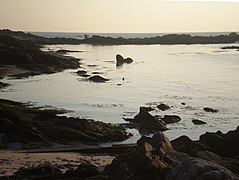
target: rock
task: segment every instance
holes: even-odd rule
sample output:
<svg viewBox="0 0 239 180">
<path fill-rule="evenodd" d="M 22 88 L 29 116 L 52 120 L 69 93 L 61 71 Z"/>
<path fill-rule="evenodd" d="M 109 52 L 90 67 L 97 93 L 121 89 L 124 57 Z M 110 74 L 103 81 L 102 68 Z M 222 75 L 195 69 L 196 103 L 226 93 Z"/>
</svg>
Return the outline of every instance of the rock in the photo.
<svg viewBox="0 0 239 180">
<path fill-rule="evenodd" d="M 203 144 L 200 142 L 191 140 L 190 138 L 184 135 L 185 136 L 179 136 L 181 137 L 174 139 L 176 140 L 172 140 L 171 143 L 174 149 L 180 152 L 183 152 L 189 154 L 191 156 L 197 156 L 197 153 L 201 151 L 206 151 L 210 149 L 209 147 L 204 144 Z"/>
<path fill-rule="evenodd" d="M 81 70 L 79 70 L 75 73 L 78 75 L 83 75 L 87 74 L 87 71 Z"/>
<path fill-rule="evenodd" d="M 42 164 L 38 166 L 33 166 L 29 168 L 27 168 L 23 167 L 19 169 L 19 170 L 14 173 L 19 179 L 30 179 L 35 178 L 50 179 L 57 179 L 64 175 L 63 174 L 63 173 L 57 165 L 52 165 L 54 164 L 45 163 L 47 164 Z"/>
<path fill-rule="evenodd" d="M 229 170 L 219 165 L 212 162 L 196 158 L 188 158 L 184 163 L 179 165 L 169 174 L 168 179 L 169 180 L 176 180 L 174 179 L 181 180 L 213 180 L 211 179 L 220 180 L 238 180 L 239 178 L 239 177 Z"/>
<path fill-rule="evenodd" d="M 161 104 L 156 107 L 162 111 L 166 111 L 164 110 L 170 109 L 170 106 L 169 106 L 165 104 Z"/>
<path fill-rule="evenodd" d="M 124 59 L 123 56 L 122 56 L 119 54 L 117 54 L 116 57 L 116 64 L 118 65 L 122 65 L 124 63 L 131 63 L 134 61 L 130 58 L 128 58 Z"/>
<path fill-rule="evenodd" d="M 234 157 L 239 156 L 239 150 L 238 152 L 239 146 L 239 140 L 238 142 L 239 136 L 239 130 L 237 129 L 233 131 L 229 131 L 228 133 L 224 134 L 223 133 L 219 131 L 215 133 L 207 133 L 200 136 L 200 142 L 210 147 L 212 152 L 217 154 L 223 157 Z"/>
<path fill-rule="evenodd" d="M 58 50 L 55 52 L 64 54 L 66 53 L 70 53 L 81 52 L 83 51 L 71 50 L 67 50 L 62 49 Z"/>
<path fill-rule="evenodd" d="M 151 107 L 140 107 L 140 111 L 147 111 L 147 112 L 155 110 Z"/>
<path fill-rule="evenodd" d="M 96 166 L 89 163 L 81 163 L 77 168 L 75 171 L 75 172 L 77 176 L 77 177 L 82 178 L 87 178 L 93 176 L 99 175 L 101 173 L 98 170 L 98 168 Z"/>
<path fill-rule="evenodd" d="M 192 122 L 196 125 L 208 124 L 206 122 L 196 119 L 193 119 Z"/>
<path fill-rule="evenodd" d="M 207 112 L 217 113 L 218 111 L 219 110 L 208 107 L 203 108 L 203 110 Z"/>
<path fill-rule="evenodd" d="M 164 125 L 164 123 L 157 118 L 153 116 L 148 112 L 144 110 L 141 109 L 139 113 L 139 114 L 136 115 L 132 121 L 134 123 L 139 125 L 139 129 L 141 132 L 150 133 L 150 132 L 152 133 L 158 131 L 164 131 L 169 129 Z"/>
<path fill-rule="evenodd" d="M 102 83 L 110 80 L 105 78 L 104 78 L 98 75 L 94 75 L 96 76 L 92 76 L 88 79 L 91 81 L 98 83 Z"/>
<path fill-rule="evenodd" d="M 3 88 L 7 87 L 8 85 L 9 87 L 9 84 L 1 82 L 0 83 L 0 89 Z"/>
<path fill-rule="evenodd" d="M 165 115 L 163 119 L 162 117 L 162 120 L 165 121 L 163 122 L 167 124 L 176 123 L 182 120 L 181 119 L 179 116 L 175 115 Z"/>
<path fill-rule="evenodd" d="M 206 160 L 217 164 L 221 165 L 223 161 L 222 157 L 219 156 L 219 155 L 212 153 L 214 152 L 206 151 L 201 151 L 197 153 L 196 156 L 198 158 Z"/>
<path fill-rule="evenodd" d="M 181 105 L 186 105 L 186 103 L 182 102 Z"/>
</svg>

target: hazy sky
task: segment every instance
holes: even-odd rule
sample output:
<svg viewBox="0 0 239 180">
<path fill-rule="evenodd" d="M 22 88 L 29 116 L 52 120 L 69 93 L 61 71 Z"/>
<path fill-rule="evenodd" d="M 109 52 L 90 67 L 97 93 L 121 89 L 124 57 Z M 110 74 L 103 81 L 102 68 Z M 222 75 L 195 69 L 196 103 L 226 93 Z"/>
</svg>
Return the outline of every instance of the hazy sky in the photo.
<svg viewBox="0 0 239 180">
<path fill-rule="evenodd" d="M 177 32 L 234 31 L 239 31 L 239 0 L 221 1 L 223 0 L 213 0 L 209 1 L 205 0 L 198 1 L 192 0 L 176 1 L 170 0 L 0 0 L 0 29 L 7 28 L 14 30 L 33 31 L 84 32 L 110 32 L 119 33 L 128 32 L 137 33 L 146 32 L 150 33 L 157 32 Z"/>
</svg>

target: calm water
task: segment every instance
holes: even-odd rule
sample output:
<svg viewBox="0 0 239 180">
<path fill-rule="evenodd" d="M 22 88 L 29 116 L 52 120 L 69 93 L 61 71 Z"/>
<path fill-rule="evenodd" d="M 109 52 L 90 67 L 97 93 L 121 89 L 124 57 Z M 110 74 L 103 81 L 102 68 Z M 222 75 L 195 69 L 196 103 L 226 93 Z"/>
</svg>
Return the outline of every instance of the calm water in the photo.
<svg viewBox="0 0 239 180">
<path fill-rule="evenodd" d="M 62 49 L 77 50 L 84 51 L 79 53 L 72 53 L 66 54 L 82 59 L 82 70 L 86 70 L 90 76 L 94 72 L 99 72 L 103 77 L 111 79 L 106 83 L 92 83 L 75 74 L 76 70 L 70 70 L 50 75 L 42 75 L 20 80 L 4 79 L 4 81 L 13 85 L 0 92 L 0 97 L 25 102 L 32 101 L 38 106 L 48 105 L 73 110 L 69 115 L 74 116 L 92 118 L 96 120 L 113 123 L 124 123 L 123 117 L 132 117 L 137 114 L 140 106 L 146 105 L 150 105 L 154 107 L 160 103 L 165 103 L 173 107 L 169 110 L 164 112 L 157 110 L 151 114 L 163 115 L 168 114 L 174 114 L 178 115 L 182 118 L 181 122 L 168 126 L 171 130 L 164 132 L 171 140 L 181 135 L 187 135 L 194 139 L 198 139 L 199 135 L 208 131 L 215 131 L 220 130 L 224 132 L 234 129 L 239 125 L 239 51 L 231 50 L 220 50 L 224 45 L 134 45 L 108 46 L 73 45 L 54 45 L 43 48 L 54 50 Z M 119 53 L 126 57 L 131 57 L 135 61 L 131 64 L 126 64 L 118 69 L 115 64 L 115 55 Z M 140 136 L 137 130 L 128 130 L 136 136 L 126 141 L 128 143 L 135 142 Z M 203 107 L 212 107 L 218 109 L 220 113 L 207 113 L 203 111 Z M 192 119 L 199 119 L 207 122 L 207 124 L 198 126 L 192 123 Z M 180 105 L 184 101 L 186 105 Z"/>
</svg>

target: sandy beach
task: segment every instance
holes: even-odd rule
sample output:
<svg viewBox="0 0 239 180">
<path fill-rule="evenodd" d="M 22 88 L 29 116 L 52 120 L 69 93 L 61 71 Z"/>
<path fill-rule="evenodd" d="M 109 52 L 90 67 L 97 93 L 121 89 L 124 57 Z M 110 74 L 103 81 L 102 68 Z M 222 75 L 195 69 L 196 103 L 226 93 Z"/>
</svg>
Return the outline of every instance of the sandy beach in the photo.
<svg viewBox="0 0 239 180">
<path fill-rule="evenodd" d="M 0 151 L 0 176 L 12 175 L 15 172 L 21 167 L 25 167 L 38 166 L 38 165 L 48 163 L 53 164 L 57 164 L 63 172 L 64 172 L 69 169 L 74 169 L 80 164 L 83 162 L 89 162 L 94 165 L 98 167 L 100 171 L 102 171 L 106 165 L 111 164 L 111 163 L 114 158 L 114 156 L 106 155 L 99 155 L 95 154 L 90 155 L 75 153 L 25 153 L 18 151 Z"/>
</svg>

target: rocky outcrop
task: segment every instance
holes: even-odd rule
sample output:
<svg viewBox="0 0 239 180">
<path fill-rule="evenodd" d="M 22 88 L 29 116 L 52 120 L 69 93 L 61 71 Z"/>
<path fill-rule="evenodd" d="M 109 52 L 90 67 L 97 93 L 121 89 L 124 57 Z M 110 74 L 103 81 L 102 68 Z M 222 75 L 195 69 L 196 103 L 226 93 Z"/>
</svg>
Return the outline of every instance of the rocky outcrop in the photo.
<svg viewBox="0 0 239 180">
<path fill-rule="evenodd" d="M 9 65 L 16 66 L 28 70 L 38 73 L 36 74 L 47 73 L 52 73 L 61 71 L 67 69 L 74 69 L 79 67 L 79 61 L 78 59 L 70 58 L 66 58 L 58 56 L 53 56 L 52 54 L 41 51 L 37 45 L 33 42 L 29 40 L 23 40 L 17 39 L 11 36 L 5 35 L 0 35 L 0 65 Z"/>
<path fill-rule="evenodd" d="M 237 129 L 233 131 L 229 131 L 228 133 L 224 134 L 223 133 L 219 131 L 215 133 L 208 133 L 208 132 L 200 136 L 200 142 L 204 144 L 205 144 L 211 148 L 211 151 L 223 157 L 234 157 L 239 156 L 239 150 L 238 152 L 239 146 L 239 140 L 238 142 L 239 136 L 239 130 L 237 127 Z"/>
<path fill-rule="evenodd" d="M 113 179 L 117 180 L 122 179 L 138 179 L 142 180 L 151 179 L 166 179 L 168 174 L 175 168 L 177 164 L 182 163 L 183 159 L 188 157 L 188 155 L 183 153 L 176 152 L 173 148 L 168 138 L 164 136 L 162 132 L 156 132 L 152 138 L 147 137 L 143 136 L 137 143 L 137 148 L 119 155 L 106 170 L 105 172 L 109 175 L 109 179 Z"/>
<path fill-rule="evenodd" d="M 138 128 L 141 133 L 147 133 L 145 134 L 152 133 L 153 133 L 157 131 L 164 131 L 168 130 L 168 129 L 162 121 L 158 118 L 151 115 L 148 111 L 143 108 L 140 108 L 140 112 L 132 119 L 128 119 L 124 118 L 125 120 L 130 122 L 132 127 Z"/>
<path fill-rule="evenodd" d="M 54 143 L 66 144 L 75 143 L 95 144 L 113 141 L 121 141 L 129 138 L 132 134 L 127 133 L 124 128 L 109 124 L 97 121 L 77 118 L 61 116 L 57 116 L 57 114 L 61 114 L 67 112 L 54 109 L 46 109 L 44 110 L 36 108 L 31 108 L 21 103 L 5 100 L 0 100 L 0 134 L 2 135 L 0 138 L 0 146 L 5 149 L 9 143 L 17 143 L 21 144 L 23 148 L 39 148 L 43 147 L 50 146 Z"/>
<path fill-rule="evenodd" d="M 175 115 L 166 115 L 162 118 L 161 119 L 165 122 L 163 123 L 169 124 L 176 123 L 182 120 L 181 119 L 179 116 Z"/>
<path fill-rule="evenodd" d="M 109 79 L 107 79 L 98 75 L 94 75 L 94 76 L 89 77 L 89 81 L 91 81 L 97 83 L 103 83 L 107 81 L 109 81 Z"/>
<path fill-rule="evenodd" d="M 129 58 L 122 58 L 124 57 L 118 54 L 116 56 L 116 63 L 117 65 L 121 65 L 125 63 L 129 63 L 128 64 L 133 62 L 132 58 L 127 57 Z"/>
<path fill-rule="evenodd" d="M 218 180 L 239 180 L 238 171 L 238 162 L 237 158 L 232 159 L 224 158 L 205 149 L 211 149 L 199 143 L 195 142 L 186 137 L 182 137 L 171 143 L 165 135 L 161 132 L 156 132 L 152 138 L 143 136 L 138 140 L 136 148 L 119 155 L 113 160 L 112 164 L 105 169 L 105 173 L 108 175 L 109 179 L 120 180 L 133 180 L 137 179 L 142 180 L 153 180 L 157 179 L 164 180 L 209 180 L 213 179 Z M 184 150 L 186 153 L 179 151 Z"/>
<path fill-rule="evenodd" d="M 202 160 L 204 159 L 193 158 L 189 158 L 181 164 L 176 167 L 169 175 L 167 179 L 170 180 L 213 180 L 211 179 L 220 180 L 238 180 L 239 178 L 238 176 L 233 173 L 229 170 L 221 166 L 210 161 Z"/>
</svg>

